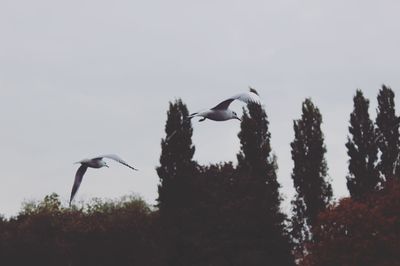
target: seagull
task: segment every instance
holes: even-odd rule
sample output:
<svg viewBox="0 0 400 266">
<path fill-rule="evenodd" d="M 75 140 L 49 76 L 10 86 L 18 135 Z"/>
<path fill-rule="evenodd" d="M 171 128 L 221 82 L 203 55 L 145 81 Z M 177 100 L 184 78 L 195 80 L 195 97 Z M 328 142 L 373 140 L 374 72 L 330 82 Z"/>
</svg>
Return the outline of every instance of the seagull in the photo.
<svg viewBox="0 0 400 266">
<path fill-rule="evenodd" d="M 71 205 L 71 203 L 80 185 L 84 175 L 88 167 L 95 168 L 109 167 L 105 161 L 104 162 L 103 158 L 111 159 L 120 163 L 132 169 L 133 170 L 139 170 L 131 166 L 122 159 L 117 155 L 111 154 L 108 155 L 104 155 L 100 156 L 90 159 L 84 159 L 80 161 L 75 163 L 76 164 L 81 164 L 76 173 L 74 182 L 71 193 L 69 205 Z"/>
<path fill-rule="evenodd" d="M 239 100 L 246 103 L 255 103 L 261 105 L 260 97 L 258 93 L 255 89 L 251 88 L 249 92 L 241 93 L 233 96 L 223 101 L 216 106 L 208 110 L 203 111 L 194 113 L 188 116 L 189 119 L 196 117 L 203 117 L 198 121 L 201 122 L 207 119 L 217 121 L 224 121 L 228 120 L 233 119 L 241 120 L 236 113 L 228 108 L 231 103 L 235 100 Z"/>
</svg>

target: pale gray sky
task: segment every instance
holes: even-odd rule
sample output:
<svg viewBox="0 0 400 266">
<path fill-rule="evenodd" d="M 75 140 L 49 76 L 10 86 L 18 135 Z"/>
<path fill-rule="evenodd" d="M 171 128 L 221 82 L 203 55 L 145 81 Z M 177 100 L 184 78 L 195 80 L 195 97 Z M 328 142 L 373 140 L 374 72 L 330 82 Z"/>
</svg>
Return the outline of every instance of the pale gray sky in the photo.
<svg viewBox="0 0 400 266">
<path fill-rule="evenodd" d="M 160 153 L 160 141 L 163 136 L 168 101 L 181 97 L 192 112 L 212 105 L 251 86 L 259 90 L 269 116 L 273 150 L 278 156 L 279 180 L 287 204 L 293 195 L 292 182 L 290 176 L 292 165 L 289 143 L 293 140 L 292 120 L 300 117 L 302 100 L 310 96 L 323 114 L 329 172 L 336 198 L 347 195 L 345 180 L 347 169 L 346 140 L 349 115 L 352 110 L 352 98 L 357 88 L 361 88 L 371 101 L 371 115 L 375 118 L 376 96 L 381 84 L 385 83 L 397 92 L 400 87 L 399 65 L 400 61 L 400 1 L 369 1 L 339 0 L 335 1 L 297 0 L 271 1 L 236 1 L 232 0 L 210 1 L 125 1 L 73 0 L 65 1 L 43 0 L 1 0 L 0 5 L 0 163 L 0 212 L 8 216 L 17 213 L 23 200 L 40 199 L 54 191 L 67 203 L 77 166 L 72 163 L 83 158 L 108 153 L 116 153 L 141 170 L 136 173 L 112 161 L 109 169 L 87 171 L 76 200 L 98 197 L 114 198 L 134 192 L 142 196 L 151 204 L 157 196 L 158 177 L 155 171 Z M 238 121 L 219 122 L 194 123 L 195 159 L 204 164 L 231 160 L 235 162 L 239 144 L 237 136 L 240 126 Z M 240 113 L 242 105 L 234 102 L 232 107 Z"/>
</svg>

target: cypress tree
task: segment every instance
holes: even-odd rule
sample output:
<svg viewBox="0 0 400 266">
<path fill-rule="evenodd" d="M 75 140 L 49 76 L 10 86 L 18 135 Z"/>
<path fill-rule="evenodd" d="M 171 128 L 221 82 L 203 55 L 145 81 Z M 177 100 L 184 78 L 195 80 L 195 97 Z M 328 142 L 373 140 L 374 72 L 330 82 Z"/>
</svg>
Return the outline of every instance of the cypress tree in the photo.
<svg viewBox="0 0 400 266">
<path fill-rule="evenodd" d="M 185 265 L 183 262 L 187 245 L 185 231 L 189 223 L 190 216 L 187 211 L 192 206 L 195 199 L 194 194 L 193 180 L 196 174 L 196 163 L 192 158 L 195 151 L 191 138 L 193 129 L 192 129 L 190 120 L 187 119 L 188 113 L 186 105 L 179 99 L 174 102 L 169 104 L 168 116 L 165 128 L 166 136 L 161 142 L 162 151 L 160 158 L 160 166 L 156 168 L 160 181 L 158 188 L 159 195 L 157 200 L 160 213 L 160 220 L 162 228 L 163 249 L 166 253 L 166 260 L 168 265 Z"/>
<path fill-rule="evenodd" d="M 398 174 L 400 169 L 399 160 L 400 143 L 399 126 L 399 117 L 396 116 L 395 111 L 394 92 L 390 88 L 383 85 L 381 90 L 380 90 L 377 98 L 378 102 L 377 117 L 376 116 L 377 136 L 376 138 L 379 149 L 381 152 L 380 161 L 378 165 L 378 168 L 381 174 L 386 180 L 390 180 L 397 172 Z"/>
<path fill-rule="evenodd" d="M 351 197 L 355 199 L 362 199 L 369 192 L 377 188 L 381 180 L 379 176 L 379 172 L 376 167 L 378 154 L 378 148 L 376 143 L 376 139 L 373 122 L 371 120 L 368 112 L 369 104 L 369 100 L 364 97 L 361 90 L 357 90 L 356 94 L 353 99 L 354 105 L 354 109 L 350 116 L 350 122 L 349 131 L 352 137 L 348 137 L 348 140 L 346 144 L 348 154 L 350 158 L 348 167 L 349 171 L 347 178 L 347 184 Z"/>
<path fill-rule="evenodd" d="M 292 153 L 292 158 L 294 162 L 292 177 L 297 194 L 296 199 L 292 202 L 293 206 L 294 216 L 292 220 L 294 235 L 297 237 L 296 242 L 300 245 L 306 240 L 310 240 L 309 230 L 316 222 L 317 217 L 320 212 L 326 209 L 332 198 L 332 189 L 327 179 L 327 164 L 325 158 L 326 148 L 324 142 L 324 137 L 321 129 L 322 117 L 318 108 L 314 106 L 311 99 L 306 99 L 302 105 L 302 114 L 301 119 L 294 121 L 295 140 L 291 143 Z"/>
<path fill-rule="evenodd" d="M 156 169 L 161 182 L 158 187 L 159 198 L 157 199 L 160 212 L 173 210 L 181 207 L 188 202 L 184 194 L 188 193 L 187 186 L 190 180 L 194 175 L 196 167 L 196 163 L 192 160 L 195 150 L 191 139 L 193 131 L 190 120 L 186 119 L 188 112 L 186 105 L 179 99 L 174 102 L 169 104 L 168 116 L 165 128 L 166 136 L 161 142 L 161 146 L 162 150 L 160 158 L 160 166 Z"/>
<path fill-rule="evenodd" d="M 240 262 L 246 262 L 245 265 L 264 265 L 269 263 L 272 265 L 293 265 L 293 258 L 291 254 L 291 248 L 284 223 L 286 216 L 281 212 L 280 208 L 281 198 L 278 190 L 280 186 L 277 180 L 276 171 L 277 168 L 275 156 L 271 153 L 269 125 L 267 116 L 262 106 L 252 103 L 248 105 L 248 111 L 244 109 L 244 113 L 242 117 L 241 130 L 238 135 L 241 145 L 241 150 L 238 155 L 237 179 L 234 181 L 234 185 L 237 189 L 235 193 L 237 227 L 234 229 L 238 237 L 237 241 L 241 251 L 242 260 L 237 260 Z"/>
</svg>

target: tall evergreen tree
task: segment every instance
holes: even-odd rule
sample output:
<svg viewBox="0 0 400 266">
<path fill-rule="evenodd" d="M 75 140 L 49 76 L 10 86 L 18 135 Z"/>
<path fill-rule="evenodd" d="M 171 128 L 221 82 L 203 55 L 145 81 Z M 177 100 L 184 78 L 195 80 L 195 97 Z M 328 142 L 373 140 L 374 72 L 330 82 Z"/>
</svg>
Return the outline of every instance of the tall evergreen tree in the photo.
<svg viewBox="0 0 400 266">
<path fill-rule="evenodd" d="M 292 158 L 294 162 L 292 177 L 297 194 L 296 199 L 293 201 L 294 209 L 293 229 L 299 231 L 293 233 L 298 237 L 297 241 L 300 243 L 310 239 L 308 231 L 316 222 L 317 217 L 320 212 L 326 209 L 332 198 L 332 189 L 330 184 L 327 179 L 327 164 L 325 158 L 326 148 L 324 142 L 324 137 L 321 129 L 322 117 L 318 108 L 314 106 L 311 99 L 306 99 L 302 105 L 302 114 L 301 119 L 294 121 L 295 140 L 291 143 L 292 153 Z"/>
<path fill-rule="evenodd" d="M 188 203 L 188 199 L 185 194 L 188 193 L 187 186 L 190 182 L 189 179 L 193 177 L 196 167 L 196 163 L 192 160 L 195 150 L 191 139 L 193 131 L 190 120 L 186 119 L 188 112 L 186 105 L 179 99 L 169 105 L 168 117 L 165 128 L 166 136 L 161 143 L 162 152 L 160 158 L 160 166 L 156 168 L 160 181 L 158 188 L 159 196 L 157 200 L 160 211 L 168 211 L 179 208 Z"/>
<path fill-rule="evenodd" d="M 238 135 L 241 143 L 241 150 L 238 155 L 238 176 L 233 185 L 237 188 L 235 193 L 236 199 L 236 219 L 237 224 L 235 229 L 238 237 L 237 241 L 241 251 L 240 253 L 247 265 L 264 265 L 269 262 L 272 265 L 293 265 L 293 258 L 291 254 L 291 249 L 284 224 L 286 216 L 281 212 L 280 208 L 281 198 L 278 190 L 280 186 L 277 180 L 276 171 L 277 167 L 276 162 L 276 158 L 271 153 L 269 125 L 267 116 L 262 106 L 252 103 L 248 105 L 248 111 L 244 109 L 244 113 L 242 117 L 241 130 Z"/>
<path fill-rule="evenodd" d="M 394 173 L 399 173 L 400 167 L 399 156 L 400 146 L 399 123 L 399 117 L 396 116 L 395 111 L 395 104 L 394 99 L 395 95 L 392 89 L 383 85 L 377 97 L 378 105 L 376 121 L 377 129 L 377 136 L 376 138 L 381 155 L 379 165 L 378 163 L 378 168 L 385 180 L 389 180 L 396 175 Z"/>
<path fill-rule="evenodd" d="M 375 189 L 379 184 L 381 180 L 379 176 L 379 172 L 376 165 L 377 164 L 378 150 L 373 122 L 371 120 L 368 112 L 369 104 L 369 100 L 364 97 L 361 90 L 357 90 L 356 94 L 353 99 L 354 105 L 354 109 L 350 116 L 350 124 L 349 131 L 352 137 L 348 137 L 346 145 L 350 159 L 349 160 L 349 173 L 347 177 L 347 184 L 351 197 L 357 199 L 361 199 L 369 192 Z"/>
<path fill-rule="evenodd" d="M 183 258 L 185 251 L 187 245 L 185 241 L 185 228 L 189 224 L 187 211 L 191 208 L 195 199 L 193 180 L 196 174 L 196 162 L 192 159 L 195 149 L 192 143 L 192 129 L 190 120 L 187 119 L 188 113 L 186 105 L 180 100 L 176 100 L 174 103 L 170 103 L 169 107 L 168 116 L 165 128 L 166 136 L 161 142 L 162 151 L 160 158 L 160 166 L 156 169 L 161 182 L 158 187 L 159 196 L 157 200 L 160 213 L 160 221 L 163 228 L 162 232 L 164 243 L 163 247 L 166 252 L 167 260 L 168 265 L 184 265 Z"/>
</svg>

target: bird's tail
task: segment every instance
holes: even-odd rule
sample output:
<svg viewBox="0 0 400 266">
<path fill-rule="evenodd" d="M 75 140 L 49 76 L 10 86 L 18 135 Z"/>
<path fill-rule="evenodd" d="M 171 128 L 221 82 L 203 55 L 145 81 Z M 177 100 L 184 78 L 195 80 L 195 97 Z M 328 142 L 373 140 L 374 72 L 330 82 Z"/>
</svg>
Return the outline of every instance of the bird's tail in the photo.
<svg viewBox="0 0 400 266">
<path fill-rule="evenodd" d="M 198 112 L 194 113 L 193 113 L 186 117 L 187 120 L 191 120 L 193 117 L 197 116 Z"/>
<path fill-rule="evenodd" d="M 75 164 L 81 164 L 85 161 L 89 159 L 86 159 L 72 163 Z"/>
</svg>

